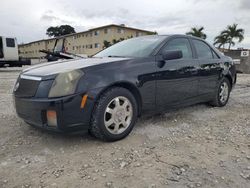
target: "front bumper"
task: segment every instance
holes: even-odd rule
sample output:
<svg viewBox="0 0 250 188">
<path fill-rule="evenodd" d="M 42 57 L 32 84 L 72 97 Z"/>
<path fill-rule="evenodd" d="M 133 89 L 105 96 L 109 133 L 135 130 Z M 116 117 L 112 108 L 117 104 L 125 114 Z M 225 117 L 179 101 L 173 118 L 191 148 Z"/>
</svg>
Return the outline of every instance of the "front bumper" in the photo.
<svg viewBox="0 0 250 188">
<path fill-rule="evenodd" d="M 48 99 L 26 98 L 22 98 L 14 96 L 14 102 L 17 114 L 21 118 L 27 123 L 41 128 L 58 132 L 65 132 L 84 131 L 88 130 L 92 111 L 94 103 L 92 99 L 88 98 L 84 108 L 81 108 L 81 104 L 82 98 L 84 94 L 78 94 L 78 95 L 56 98 L 58 99 Z M 47 115 L 47 110 L 52 110 L 56 112 L 57 116 L 57 126 L 52 126 L 54 127 L 48 125 Z"/>
</svg>

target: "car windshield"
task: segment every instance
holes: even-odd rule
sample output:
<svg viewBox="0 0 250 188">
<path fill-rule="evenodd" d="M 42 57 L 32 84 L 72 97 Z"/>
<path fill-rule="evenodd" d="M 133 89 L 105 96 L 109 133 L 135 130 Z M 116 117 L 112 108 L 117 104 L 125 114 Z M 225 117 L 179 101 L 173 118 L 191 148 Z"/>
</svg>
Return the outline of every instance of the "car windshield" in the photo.
<svg viewBox="0 0 250 188">
<path fill-rule="evenodd" d="M 96 54 L 94 57 L 148 57 L 153 51 L 166 37 L 167 36 L 159 36 L 153 35 L 151 36 L 147 36 L 134 38 L 122 41 Z"/>
</svg>

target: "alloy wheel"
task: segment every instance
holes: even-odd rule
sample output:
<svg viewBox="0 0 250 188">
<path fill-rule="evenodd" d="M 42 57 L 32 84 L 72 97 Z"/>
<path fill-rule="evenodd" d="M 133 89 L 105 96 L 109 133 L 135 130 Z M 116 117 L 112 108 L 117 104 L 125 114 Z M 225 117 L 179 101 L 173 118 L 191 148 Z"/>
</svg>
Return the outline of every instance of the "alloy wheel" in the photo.
<svg viewBox="0 0 250 188">
<path fill-rule="evenodd" d="M 229 93 L 229 87 L 227 83 L 228 82 L 223 82 L 220 87 L 219 98 L 219 99 L 221 103 L 225 103 L 228 99 Z"/>
<path fill-rule="evenodd" d="M 104 119 L 104 123 L 106 128 L 110 133 L 115 134 L 120 134 L 124 132 L 129 126 L 131 123 L 133 115 L 133 108 L 131 103 L 128 98 L 127 98 L 123 96 L 119 96 L 115 98 L 111 100 L 111 101 L 107 106 L 105 110 Z"/>
</svg>

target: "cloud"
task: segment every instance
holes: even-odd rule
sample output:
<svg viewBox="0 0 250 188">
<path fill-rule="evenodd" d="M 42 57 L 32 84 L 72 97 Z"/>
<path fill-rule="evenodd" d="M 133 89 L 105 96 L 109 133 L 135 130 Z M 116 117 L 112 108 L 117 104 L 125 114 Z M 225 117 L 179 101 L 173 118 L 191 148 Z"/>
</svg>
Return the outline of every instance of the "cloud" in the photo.
<svg viewBox="0 0 250 188">
<path fill-rule="evenodd" d="M 239 3 L 240 1 L 240 6 L 238 6 L 242 9 L 249 10 L 250 8 L 250 1 L 248 0 L 240 0 Z"/>
<path fill-rule="evenodd" d="M 47 27 L 64 24 L 68 24 L 72 26 L 79 32 L 88 29 L 108 24 L 124 24 L 128 26 L 155 31 L 160 34 L 181 33 L 186 33 L 192 26 L 204 26 L 209 41 L 212 42 L 214 37 L 229 24 L 238 23 L 240 27 L 245 29 L 246 37 L 242 45 L 250 47 L 249 39 L 250 27 L 249 23 L 250 15 L 248 11 L 250 8 L 250 0 L 209 0 L 205 1 L 199 0 L 177 0 L 173 1 L 159 0 L 155 1 L 149 0 L 115 0 L 107 0 L 103 1 L 99 0 L 84 1 L 80 0 L 35 0 L 37 1 L 29 0 L 24 1 L 8 0 L 1 0 L 0 13 L 1 31 L 2 35 L 9 35 L 16 36 L 20 42 L 29 42 L 33 40 L 37 40 L 48 37 L 45 35 Z M 9 13 L 11 6 L 11 15 Z"/>
<path fill-rule="evenodd" d="M 51 23 L 57 23 L 58 25 L 63 24 L 74 24 L 74 22 L 69 20 L 63 19 L 56 15 L 52 10 L 49 10 L 47 11 L 42 15 L 40 19 L 42 20 L 40 21 L 43 21 Z"/>
</svg>

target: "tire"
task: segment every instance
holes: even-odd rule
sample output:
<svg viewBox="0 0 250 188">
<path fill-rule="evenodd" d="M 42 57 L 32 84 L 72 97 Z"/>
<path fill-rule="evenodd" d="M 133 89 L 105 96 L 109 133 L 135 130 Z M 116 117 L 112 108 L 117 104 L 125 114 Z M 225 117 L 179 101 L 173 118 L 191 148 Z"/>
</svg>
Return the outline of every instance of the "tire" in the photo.
<svg viewBox="0 0 250 188">
<path fill-rule="evenodd" d="M 210 102 L 210 105 L 217 107 L 222 107 L 226 105 L 229 99 L 230 94 L 231 90 L 231 85 L 228 79 L 224 77 L 219 83 L 216 89 L 216 91 L 213 101 Z M 224 96 L 222 98 L 222 88 L 226 89 L 227 90 L 226 93 L 223 93 Z"/>
<path fill-rule="evenodd" d="M 89 132 L 95 137 L 104 141 L 116 141 L 125 138 L 132 130 L 136 122 L 138 113 L 138 109 L 137 102 L 133 94 L 126 89 L 121 87 L 113 87 L 108 90 L 100 96 L 99 100 L 96 103 L 93 112 L 91 120 L 90 128 Z"/>
</svg>

